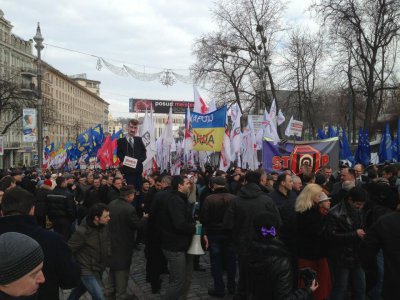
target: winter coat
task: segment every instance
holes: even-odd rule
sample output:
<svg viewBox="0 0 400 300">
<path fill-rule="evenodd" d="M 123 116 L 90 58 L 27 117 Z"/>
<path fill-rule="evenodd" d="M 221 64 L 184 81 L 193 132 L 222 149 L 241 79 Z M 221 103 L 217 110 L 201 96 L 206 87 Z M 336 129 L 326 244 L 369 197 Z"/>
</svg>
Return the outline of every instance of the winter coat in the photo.
<svg viewBox="0 0 400 300">
<path fill-rule="evenodd" d="M 111 256 L 109 262 L 111 270 L 129 270 L 131 262 L 133 251 L 135 244 L 135 233 L 138 228 L 142 228 L 144 225 L 144 220 L 140 220 L 137 215 L 135 208 L 123 198 L 119 198 L 112 201 L 109 205 L 110 216 L 109 227 L 111 238 Z"/>
<path fill-rule="evenodd" d="M 164 193 L 165 197 L 161 199 L 157 200 L 157 213 L 156 228 L 161 237 L 161 248 L 169 251 L 178 252 L 186 252 L 190 245 L 195 228 L 191 210 L 186 196 L 178 191 L 172 191 Z"/>
<path fill-rule="evenodd" d="M 88 209 L 95 204 L 101 202 L 100 195 L 100 191 L 94 187 L 92 186 L 86 191 L 85 195 L 85 199 L 83 205 Z"/>
<path fill-rule="evenodd" d="M 362 264 L 365 270 L 368 271 L 375 269 L 376 255 L 380 248 L 383 250 L 384 262 L 383 296 L 383 299 L 388 300 L 395 300 L 399 299 L 399 293 L 398 288 L 400 284 L 400 212 L 393 212 L 380 218 L 367 232 L 361 244 L 359 253 Z"/>
<path fill-rule="evenodd" d="M 232 202 L 227 213 L 227 224 L 229 229 L 232 229 L 232 236 L 237 248 L 237 252 L 244 253 L 248 245 L 252 238 L 251 234 L 253 226 L 253 220 L 255 216 L 262 212 L 267 211 L 277 215 L 280 221 L 280 215 L 278 209 L 270 197 L 265 194 L 257 184 L 253 183 L 249 183 L 242 187 L 237 197 Z"/>
<path fill-rule="evenodd" d="M 362 211 L 357 211 L 351 208 L 347 202 L 342 201 L 331 209 L 328 214 L 327 225 L 328 255 L 334 262 L 343 267 L 350 268 L 359 266 L 358 250 L 361 239 L 357 236 L 356 229 L 363 229 L 364 223 Z"/>
<path fill-rule="evenodd" d="M 142 137 L 137 137 L 137 135 L 134 139 L 134 143 L 133 148 L 128 142 L 127 137 L 119 138 L 117 141 L 117 155 L 121 163 L 123 163 L 125 156 L 133 157 L 138 160 L 135 168 L 128 167 L 123 165 L 121 170 L 123 174 L 134 174 L 141 175 L 143 171 L 143 163 L 146 159 L 146 148 L 143 142 Z"/>
<path fill-rule="evenodd" d="M 68 242 L 68 245 L 81 266 L 82 271 L 82 275 L 94 275 L 100 277 L 106 266 L 107 259 L 111 254 L 110 234 L 109 233 L 108 225 L 96 225 L 88 221 L 86 217 L 81 223 Z"/>
<path fill-rule="evenodd" d="M 308 210 L 302 213 L 297 213 L 297 253 L 299 258 L 310 260 L 316 260 L 327 257 L 326 240 L 326 234 L 327 216 L 320 214 L 318 205 L 314 205 Z"/>
<path fill-rule="evenodd" d="M 230 234 L 230 230 L 227 229 L 227 224 L 225 224 L 226 218 L 226 214 L 231 203 L 236 196 L 228 192 L 227 188 L 217 188 L 212 195 L 207 196 L 203 204 L 201 212 L 201 222 L 203 225 L 203 231 L 205 235 L 225 235 Z"/>
<path fill-rule="evenodd" d="M 247 299 L 256 300 L 266 299 L 273 300 L 302 300 L 310 299 L 311 295 L 311 290 L 305 289 L 298 289 L 292 285 L 294 281 L 291 266 L 291 254 L 280 240 L 276 239 L 270 239 L 262 242 L 254 241 L 250 243 L 247 259 L 248 265 L 248 284 Z"/>
<path fill-rule="evenodd" d="M 36 299 L 42 300 L 59 299 L 59 288 L 66 289 L 70 289 L 78 285 L 80 278 L 80 267 L 74 260 L 68 247 L 62 236 L 54 232 L 46 230 L 36 224 L 34 217 L 30 216 L 14 215 L 0 218 L 0 234 L 7 232 L 17 232 L 27 235 L 37 241 L 43 250 L 44 256 L 43 273 L 45 277 L 45 283 L 41 284 L 38 291 Z"/>
<path fill-rule="evenodd" d="M 45 217 L 47 214 L 47 203 L 46 205 L 47 199 L 47 195 L 52 191 L 50 186 L 44 184 L 37 190 L 36 195 L 35 212 L 35 216 L 40 217 Z"/>
<path fill-rule="evenodd" d="M 76 217 L 76 207 L 75 202 L 72 196 L 66 188 L 61 188 L 57 186 L 54 190 L 47 194 L 46 201 L 47 210 L 47 214 L 50 220 L 54 220 L 60 218 L 67 218 L 72 222 Z"/>
<path fill-rule="evenodd" d="M 120 196 L 120 190 L 115 187 L 116 186 L 111 185 L 108 190 L 107 197 L 107 203 L 105 204 L 108 204 L 114 200 L 119 198 Z"/>
</svg>

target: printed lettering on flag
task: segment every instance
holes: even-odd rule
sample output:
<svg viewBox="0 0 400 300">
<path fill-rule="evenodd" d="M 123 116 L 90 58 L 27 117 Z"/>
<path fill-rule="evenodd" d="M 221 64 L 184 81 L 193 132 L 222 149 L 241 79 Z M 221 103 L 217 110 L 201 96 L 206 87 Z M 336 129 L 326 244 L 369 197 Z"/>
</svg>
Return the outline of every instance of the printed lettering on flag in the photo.
<svg viewBox="0 0 400 300">
<path fill-rule="evenodd" d="M 222 145 L 225 128 L 225 123 L 227 110 L 226 106 L 225 106 L 211 113 L 206 114 L 192 113 L 191 117 L 193 140 L 193 150 L 200 151 L 212 151 L 217 152 L 221 151 L 221 147 Z"/>
</svg>

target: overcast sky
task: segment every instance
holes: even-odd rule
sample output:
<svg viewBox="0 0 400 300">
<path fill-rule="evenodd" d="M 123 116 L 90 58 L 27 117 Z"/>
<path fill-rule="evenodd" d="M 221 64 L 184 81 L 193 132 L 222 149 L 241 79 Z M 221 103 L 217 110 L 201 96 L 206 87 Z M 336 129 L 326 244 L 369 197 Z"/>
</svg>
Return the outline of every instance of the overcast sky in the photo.
<svg viewBox="0 0 400 300">
<path fill-rule="evenodd" d="M 13 33 L 27 40 L 35 35 L 37 21 L 40 22 L 45 45 L 42 55 L 43 59 L 67 75 L 86 73 L 89 79 L 101 81 L 100 96 L 110 103 L 110 111 L 113 116 L 128 117 L 128 98 L 135 98 L 178 100 L 193 100 L 193 90 L 192 85 L 178 82 L 171 87 L 166 87 L 157 81 L 147 82 L 137 80 L 132 77 L 121 77 L 112 73 L 105 67 L 97 71 L 95 57 L 59 49 L 52 45 L 98 56 L 117 66 L 126 65 L 138 71 L 154 73 L 168 68 L 187 76 L 189 68 L 196 59 L 191 55 L 193 42 L 203 34 L 215 30 L 210 11 L 215 1 L 207 0 L 51 0 L 1 0 L 0 8 L 4 13 L 4 17 L 13 24 Z M 292 0 L 288 5 L 286 20 L 293 24 L 308 22 L 309 14 L 305 11 L 310 0 Z M 201 95 L 208 100 L 205 91 L 200 90 Z"/>
</svg>

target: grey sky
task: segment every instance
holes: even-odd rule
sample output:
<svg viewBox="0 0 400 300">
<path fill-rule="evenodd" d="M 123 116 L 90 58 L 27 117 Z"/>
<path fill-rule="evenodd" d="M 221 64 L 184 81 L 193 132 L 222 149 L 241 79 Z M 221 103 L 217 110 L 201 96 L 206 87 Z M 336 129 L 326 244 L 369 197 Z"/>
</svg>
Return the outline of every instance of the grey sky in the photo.
<svg viewBox="0 0 400 300">
<path fill-rule="evenodd" d="M 194 58 L 191 54 L 193 42 L 202 34 L 213 30 L 215 26 L 212 21 L 210 11 L 214 1 L 207 0 L 58 0 L 2 0 L 0 6 L 6 19 L 10 21 L 14 27 L 12 32 L 25 39 L 34 37 L 37 22 L 40 22 L 45 43 L 99 56 L 118 66 L 124 64 L 138 71 L 143 71 L 145 65 L 147 72 L 154 73 L 166 68 L 179 69 L 178 73 L 187 75 L 189 66 L 194 63 Z M 131 77 L 119 77 L 103 67 L 101 71 L 96 70 L 96 58 L 55 48 L 47 45 L 42 54 L 43 59 L 65 74 L 87 73 L 88 78 L 101 81 L 101 96 L 110 103 L 110 111 L 113 116 L 128 116 L 128 98 L 193 100 L 193 89 L 191 85 L 178 82 L 171 87 L 166 87 L 157 81 L 149 82 L 139 81 Z M 307 22 L 308 15 L 305 11 L 310 1 L 294 0 L 287 5 L 286 17 L 288 22 L 295 24 Z M 199 90 L 201 94 L 207 99 L 205 91 Z"/>
</svg>

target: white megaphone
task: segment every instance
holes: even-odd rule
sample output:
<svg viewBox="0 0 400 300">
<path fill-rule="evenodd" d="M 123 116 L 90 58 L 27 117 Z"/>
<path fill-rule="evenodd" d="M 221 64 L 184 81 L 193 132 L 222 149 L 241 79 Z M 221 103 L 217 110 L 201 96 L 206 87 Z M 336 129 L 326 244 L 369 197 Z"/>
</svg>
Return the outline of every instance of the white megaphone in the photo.
<svg viewBox="0 0 400 300">
<path fill-rule="evenodd" d="M 191 244 L 187 252 L 188 254 L 195 255 L 204 255 L 205 253 L 201 245 L 201 238 L 202 228 L 202 224 L 198 223 L 196 225 L 196 232 L 193 236 Z"/>
</svg>

